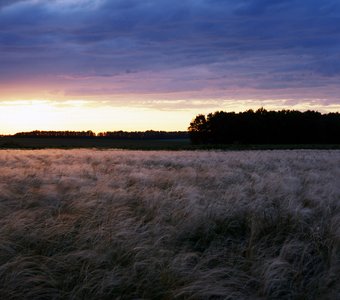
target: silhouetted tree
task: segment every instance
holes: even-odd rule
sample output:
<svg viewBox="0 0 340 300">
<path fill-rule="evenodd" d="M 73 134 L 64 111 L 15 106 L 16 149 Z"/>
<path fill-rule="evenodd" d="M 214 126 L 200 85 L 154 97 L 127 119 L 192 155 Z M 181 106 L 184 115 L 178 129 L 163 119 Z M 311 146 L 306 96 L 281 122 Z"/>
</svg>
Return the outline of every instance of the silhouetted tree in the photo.
<svg viewBox="0 0 340 300">
<path fill-rule="evenodd" d="M 192 120 L 188 129 L 190 134 L 191 141 L 196 144 L 208 142 L 208 138 L 209 134 L 208 133 L 209 130 L 207 124 L 208 124 L 206 119 L 204 115 L 200 114 L 201 115 L 196 116 L 196 118 Z"/>
<path fill-rule="evenodd" d="M 201 114 L 196 117 L 190 124 L 188 129 L 192 143 L 203 143 L 226 144 L 236 143 L 249 144 L 306 144 L 319 143 L 340 144 L 340 113 L 321 114 L 320 112 L 312 111 L 303 112 L 292 110 L 270 111 L 261 108 L 255 111 L 251 110 L 239 113 L 218 111 L 207 115 L 207 117 Z"/>
</svg>

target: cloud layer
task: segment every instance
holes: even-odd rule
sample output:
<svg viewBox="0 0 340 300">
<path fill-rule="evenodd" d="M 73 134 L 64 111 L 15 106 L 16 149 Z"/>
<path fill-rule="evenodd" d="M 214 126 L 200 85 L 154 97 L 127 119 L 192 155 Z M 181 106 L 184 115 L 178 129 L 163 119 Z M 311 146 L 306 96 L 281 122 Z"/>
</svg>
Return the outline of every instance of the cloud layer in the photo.
<svg viewBox="0 0 340 300">
<path fill-rule="evenodd" d="M 127 95 L 131 97 L 184 100 L 203 99 L 289 99 L 295 105 L 304 99 L 322 99 L 322 104 L 340 104 L 339 92 L 340 66 L 340 2 L 335 0 L 287 0 L 283 1 L 261 0 L 222 1 L 218 0 L 150 0 L 146 1 L 132 0 L 68 0 L 45 1 L 41 0 L 0 1 L 0 87 L 8 96 L 21 89 L 22 93 L 28 92 L 27 86 L 33 87 L 35 95 L 46 93 L 55 97 L 99 97 L 108 100 Z"/>
</svg>

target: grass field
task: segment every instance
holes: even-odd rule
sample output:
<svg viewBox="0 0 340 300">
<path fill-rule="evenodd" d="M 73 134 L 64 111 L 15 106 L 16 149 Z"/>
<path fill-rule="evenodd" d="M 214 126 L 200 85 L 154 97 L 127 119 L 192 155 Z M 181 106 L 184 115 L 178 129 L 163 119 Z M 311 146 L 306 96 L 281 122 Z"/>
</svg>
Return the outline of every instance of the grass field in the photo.
<svg viewBox="0 0 340 300">
<path fill-rule="evenodd" d="M 0 299 L 340 299 L 340 150 L 245 151 L 175 151 L 73 150 L 0 150 Z"/>
</svg>

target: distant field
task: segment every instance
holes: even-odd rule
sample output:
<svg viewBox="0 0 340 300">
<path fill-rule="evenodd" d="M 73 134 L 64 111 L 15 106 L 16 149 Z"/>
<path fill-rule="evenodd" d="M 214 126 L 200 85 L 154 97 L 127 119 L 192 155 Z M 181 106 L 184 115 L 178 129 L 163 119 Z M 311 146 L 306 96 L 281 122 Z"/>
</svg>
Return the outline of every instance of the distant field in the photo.
<svg viewBox="0 0 340 300">
<path fill-rule="evenodd" d="M 50 149 L 46 150 L 1 150 L 0 156 L 0 299 L 340 299 L 340 150 L 246 151 L 183 151 L 63 150 Z"/>
<path fill-rule="evenodd" d="M 161 149 L 175 150 L 190 147 L 190 139 L 171 139 L 149 140 L 138 140 L 128 139 L 124 140 L 114 139 L 92 138 L 24 138 L 4 137 L 0 139 L 0 148 L 28 148 L 32 149 L 57 148 L 62 148 L 66 149 L 73 148 L 108 148 L 131 149 L 142 149 L 147 150 L 152 149 L 156 150 Z"/>
<path fill-rule="evenodd" d="M 189 139 L 184 138 L 174 139 L 121 139 L 89 138 L 33 138 L 11 137 L 0 137 L 0 149 L 45 149 L 49 148 L 70 149 L 87 148 L 110 149 L 148 150 L 200 150 L 213 149 L 236 150 L 255 150 L 278 149 L 340 149 L 340 144 L 335 144 L 331 145 L 327 144 L 304 144 L 286 145 L 282 144 L 258 145 L 244 145 L 240 144 L 220 145 L 192 145 Z"/>
</svg>

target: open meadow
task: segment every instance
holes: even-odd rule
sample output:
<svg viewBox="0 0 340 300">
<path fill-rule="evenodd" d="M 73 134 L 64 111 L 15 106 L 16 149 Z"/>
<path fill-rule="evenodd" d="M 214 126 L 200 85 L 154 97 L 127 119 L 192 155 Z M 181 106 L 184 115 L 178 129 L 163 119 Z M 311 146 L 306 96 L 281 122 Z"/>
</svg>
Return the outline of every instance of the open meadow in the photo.
<svg viewBox="0 0 340 300">
<path fill-rule="evenodd" d="M 0 299 L 340 299 L 340 150 L 242 151 L 183 151 L 71 150 L 0 150 Z"/>
</svg>

